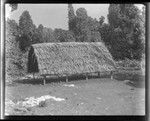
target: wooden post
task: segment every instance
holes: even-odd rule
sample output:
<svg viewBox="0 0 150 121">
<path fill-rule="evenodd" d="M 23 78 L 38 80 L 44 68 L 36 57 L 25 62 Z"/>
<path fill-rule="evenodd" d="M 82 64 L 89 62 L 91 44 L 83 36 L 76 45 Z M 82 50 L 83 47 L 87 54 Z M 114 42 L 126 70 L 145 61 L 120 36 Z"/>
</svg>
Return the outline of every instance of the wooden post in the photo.
<svg viewBox="0 0 150 121">
<path fill-rule="evenodd" d="M 111 70 L 111 79 L 113 79 L 113 72 Z"/>
<path fill-rule="evenodd" d="M 88 82 L 88 74 L 86 74 L 86 79 Z"/>
<path fill-rule="evenodd" d="M 34 72 L 33 73 L 33 79 L 35 79 Z"/>
<path fill-rule="evenodd" d="M 43 83 L 44 86 L 46 83 L 46 76 L 44 76 Z"/>
<path fill-rule="evenodd" d="M 100 77 L 100 72 L 98 72 L 98 77 Z"/>
<path fill-rule="evenodd" d="M 66 75 L 66 82 L 68 82 L 68 75 Z"/>
</svg>

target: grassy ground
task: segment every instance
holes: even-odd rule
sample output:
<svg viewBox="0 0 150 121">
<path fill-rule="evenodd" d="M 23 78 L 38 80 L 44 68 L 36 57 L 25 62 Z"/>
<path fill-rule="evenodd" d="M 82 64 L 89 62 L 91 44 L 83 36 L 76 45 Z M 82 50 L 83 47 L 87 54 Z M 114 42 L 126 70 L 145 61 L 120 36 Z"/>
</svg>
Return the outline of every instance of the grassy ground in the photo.
<svg viewBox="0 0 150 121">
<path fill-rule="evenodd" d="M 129 72 L 127 76 L 127 72 L 120 72 L 114 75 L 115 79 L 111 80 L 108 76 L 101 76 L 101 79 L 95 76 L 89 77 L 88 81 L 81 77 L 69 77 L 70 82 L 65 82 L 65 78 L 55 79 L 47 79 L 47 84 L 42 86 L 42 80 L 26 80 L 17 82 L 12 85 L 7 85 L 5 89 L 6 89 L 6 99 L 11 99 L 14 103 L 25 98 L 33 96 L 38 97 L 45 95 L 49 95 L 66 99 L 63 101 L 59 102 L 52 100 L 47 100 L 43 106 L 38 106 L 30 108 L 29 113 L 13 113 L 13 115 L 145 115 L 145 82 L 143 76 L 139 76 L 139 72 L 133 74 L 133 73 Z M 74 84 L 74 87 L 68 87 L 64 84 Z M 132 83 L 123 81 L 123 80 L 130 79 Z"/>
</svg>

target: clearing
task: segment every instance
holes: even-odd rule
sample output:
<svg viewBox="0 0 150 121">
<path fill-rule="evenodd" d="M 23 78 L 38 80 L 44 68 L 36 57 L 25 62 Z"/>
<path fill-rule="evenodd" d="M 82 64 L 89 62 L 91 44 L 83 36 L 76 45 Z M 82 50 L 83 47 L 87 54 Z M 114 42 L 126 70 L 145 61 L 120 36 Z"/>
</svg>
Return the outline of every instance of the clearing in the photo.
<svg viewBox="0 0 150 121">
<path fill-rule="evenodd" d="M 5 89 L 6 91 L 6 99 L 9 99 L 16 103 L 19 101 L 23 100 L 26 98 L 33 97 L 38 98 L 45 95 L 53 96 L 55 98 L 59 98 L 63 99 L 62 101 L 58 101 L 53 99 L 48 99 L 39 104 L 39 105 L 28 108 L 27 111 L 14 110 L 11 114 L 10 112 L 9 115 L 145 115 L 145 81 L 141 80 L 137 80 L 130 82 L 107 78 L 98 78 L 94 77 L 96 78 L 90 78 L 87 80 L 83 79 L 71 80 L 69 82 L 65 82 L 64 79 L 60 80 L 56 82 L 48 80 L 46 85 L 42 85 L 42 81 L 36 80 L 33 81 L 29 80 L 24 81 L 19 83 L 15 83 L 12 85 L 7 85 Z"/>
</svg>

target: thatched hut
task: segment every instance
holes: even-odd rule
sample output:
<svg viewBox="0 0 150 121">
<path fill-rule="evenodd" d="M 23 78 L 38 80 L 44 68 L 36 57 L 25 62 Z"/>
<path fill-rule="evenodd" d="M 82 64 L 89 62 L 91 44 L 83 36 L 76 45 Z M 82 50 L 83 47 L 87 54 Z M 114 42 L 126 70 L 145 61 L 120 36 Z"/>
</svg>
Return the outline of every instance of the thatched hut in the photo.
<svg viewBox="0 0 150 121">
<path fill-rule="evenodd" d="M 115 69 L 115 64 L 113 60 L 111 55 L 103 43 L 99 42 L 87 43 L 67 42 L 63 42 L 65 43 L 49 43 L 33 44 L 30 49 L 29 51 L 28 62 L 28 71 L 29 73 L 33 73 L 37 72 L 41 75 L 60 75 L 58 76 L 64 75 L 83 74 L 85 74 L 93 72 L 99 72 L 114 71 Z"/>
</svg>

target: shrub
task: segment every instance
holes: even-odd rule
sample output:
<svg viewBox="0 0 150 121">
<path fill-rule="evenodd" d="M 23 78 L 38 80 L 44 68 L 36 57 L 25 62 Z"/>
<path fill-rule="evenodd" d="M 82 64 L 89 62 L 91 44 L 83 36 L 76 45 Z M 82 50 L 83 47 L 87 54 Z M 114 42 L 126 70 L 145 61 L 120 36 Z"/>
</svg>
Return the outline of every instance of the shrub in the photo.
<svg viewBox="0 0 150 121">
<path fill-rule="evenodd" d="M 118 67 L 125 68 L 129 68 L 140 69 L 141 67 L 141 62 L 134 59 L 135 60 L 126 59 L 121 61 L 116 62 L 116 64 Z"/>
</svg>

